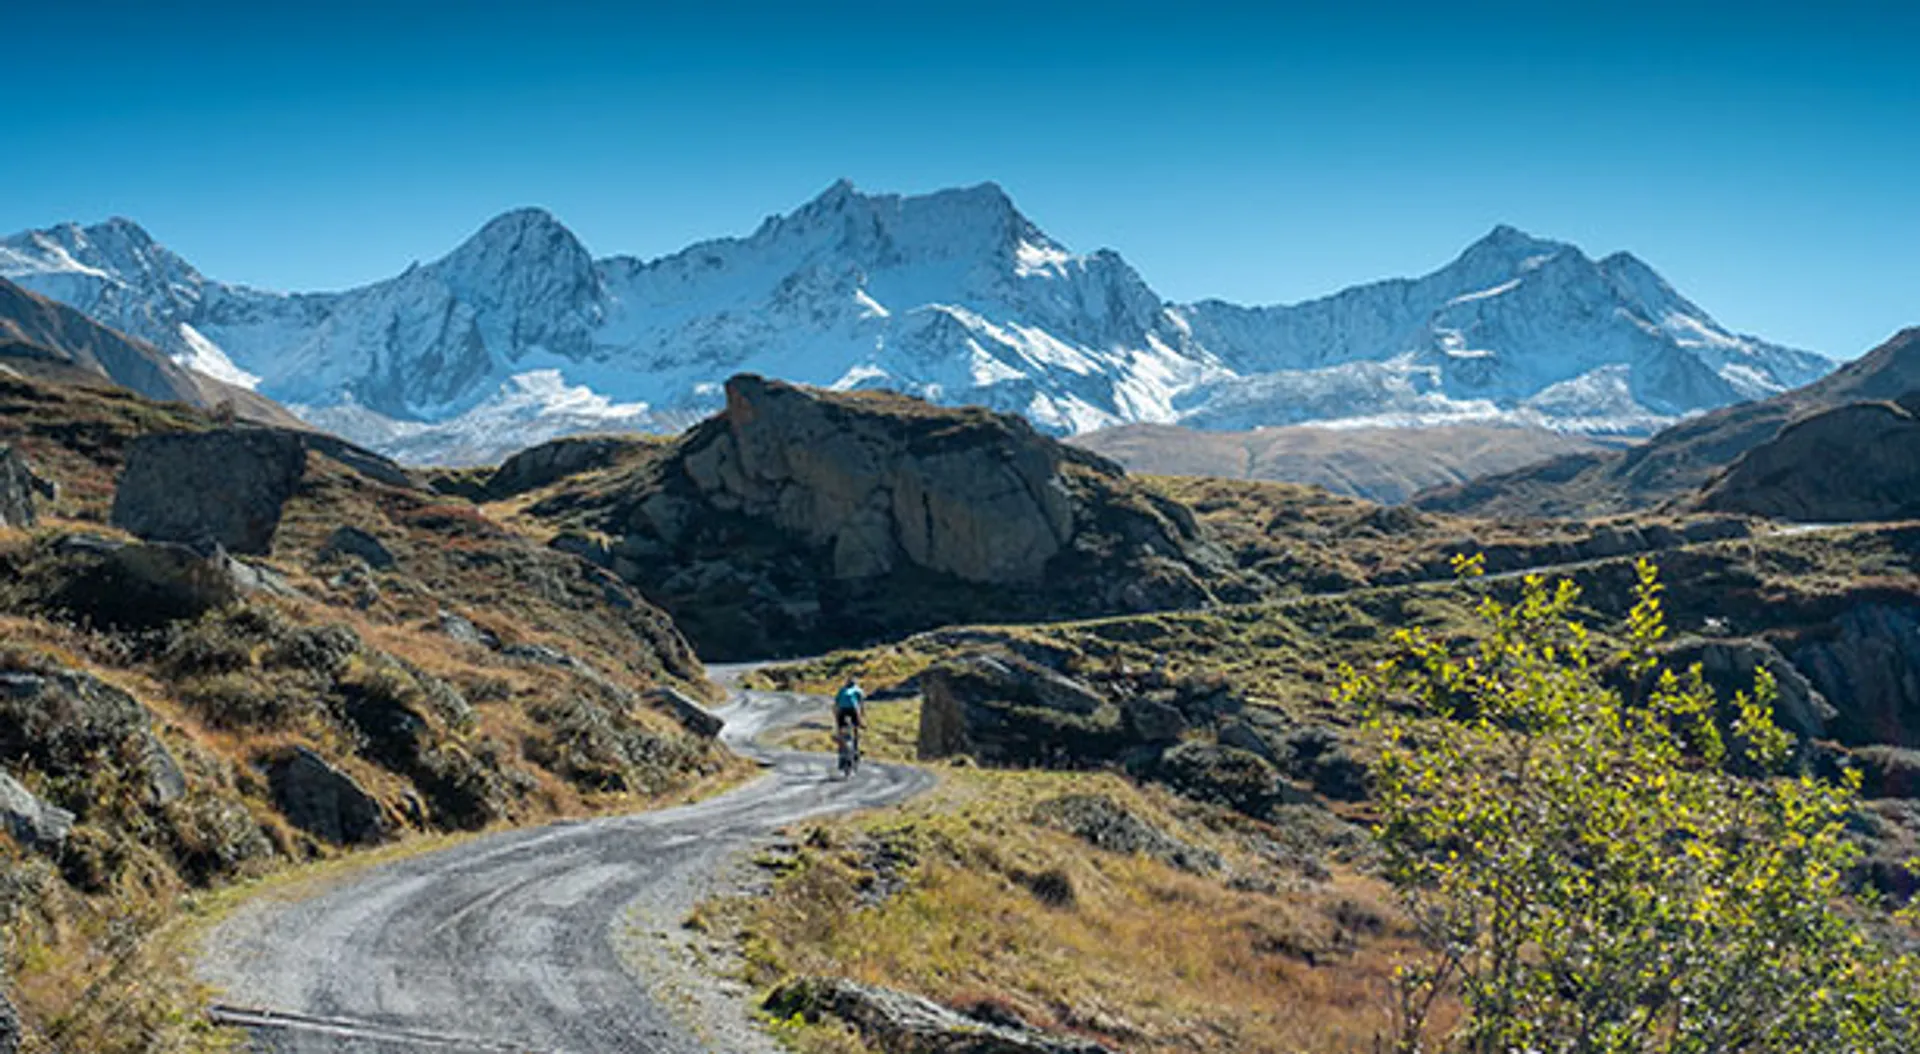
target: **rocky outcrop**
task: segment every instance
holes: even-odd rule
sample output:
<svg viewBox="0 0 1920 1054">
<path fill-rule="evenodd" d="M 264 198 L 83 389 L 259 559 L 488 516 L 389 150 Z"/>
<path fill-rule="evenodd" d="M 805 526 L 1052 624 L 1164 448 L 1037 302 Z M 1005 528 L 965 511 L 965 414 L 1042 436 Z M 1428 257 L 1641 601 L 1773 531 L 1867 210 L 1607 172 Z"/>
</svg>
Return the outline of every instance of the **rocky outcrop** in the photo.
<svg viewBox="0 0 1920 1054">
<path fill-rule="evenodd" d="M 306 447 L 296 433 L 249 428 L 144 436 L 132 442 L 111 513 L 112 523 L 144 539 L 199 546 L 216 545 L 237 553 L 265 554 L 270 548 L 286 502 L 292 497 L 305 471 Z"/>
<path fill-rule="evenodd" d="M 305 747 L 297 747 L 266 760 L 264 765 L 275 802 L 292 824 L 334 845 L 361 845 L 379 842 L 389 829 L 379 802 L 350 777 Z"/>
<path fill-rule="evenodd" d="M 37 522 L 36 496 L 53 501 L 57 492 L 53 484 L 36 475 L 23 455 L 7 444 L 0 443 L 0 527 L 30 527 Z"/>
<path fill-rule="evenodd" d="M 1791 660 L 1816 690 L 1837 709 L 1831 728 L 1836 739 L 1852 744 L 1879 743 L 1911 747 L 1920 746 L 1920 607 L 1862 604 L 1845 611 L 1829 627 L 1808 634 L 1787 649 Z"/>
<path fill-rule="evenodd" d="M 1700 502 L 1706 508 L 1801 522 L 1847 522 L 1920 518 L 1920 419 L 1899 404 L 1887 402 L 1855 403 L 1823 412 L 1786 427 L 1777 437 L 1752 449 L 1707 488 Z"/>
<path fill-rule="evenodd" d="M 97 625 L 134 628 L 157 626 L 172 621 L 194 619 L 205 613 L 235 604 L 248 593 L 288 591 L 277 575 L 235 559 L 215 545 L 209 552 L 174 543 L 126 543 L 96 535 L 78 534 L 61 537 L 54 546 L 67 562 L 68 577 L 50 597 L 54 604 Z"/>
<path fill-rule="evenodd" d="M 839 978 L 809 977 L 786 981 L 767 997 L 762 1008 L 777 1018 L 801 1017 L 814 1022 L 829 1014 L 847 1023 L 884 1054 L 1114 1054 L 1109 1048 L 1091 1040 L 1050 1034 L 1009 1020 L 987 1021 L 972 1018 L 921 997 L 895 990 Z"/>
<path fill-rule="evenodd" d="M 75 818 L 73 814 L 41 800 L 10 775 L 0 772 L 0 821 L 15 841 L 24 846 L 46 850 L 56 849 L 64 842 L 71 830 Z"/>
<path fill-rule="evenodd" d="M 1761 639 L 1682 641 L 1662 653 L 1663 666 L 1681 673 L 1699 664 L 1704 679 L 1722 701 L 1731 701 L 1738 693 L 1754 694 L 1756 672 L 1763 669 L 1773 676 L 1778 693 L 1774 708 L 1775 719 L 1783 728 L 1805 740 L 1824 739 L 1838 712 L 1808 678 L 1770 643 Z"/>
<path fill-rule="evenodd" d="M 635 436 L 571 436 L 557 439 L 528 448 L 508 458 L 486 479 L 482 491 L 484 500 L 501 501 L 544 487 L 570 476 L 612 467 L 631 457 L 657 446 L 657 441 Z"/>
<path fill-rule="evenodd" d="M 1073 499 L 1061 474 L 1063 448 L 1039 436 L 1023 420 L 975 411 L 915 413 L 899 400 L 893 413 L 874 413 L 855 400 L 827 399 L 802 388 L 744 375 L 727 383 L 727 412 L 683 452 L 683 471 L 710 503 L 769 521 L 829 551 L 836 578 L 876 577 L 905 562 L 975 582 L 1031 582 L 1074 537 Z M 680 522 L 669 514 L 655 524 L 670 543 Z"/>
<path fill-rule="evenodd" d="M 554 546 L 615 572 L 668 610 L 706 656 L 754 658 L 855 644 L 945 624 L 1194 606 L 1218 598 L 1215 588 L 1238 576 L 1226 554 L 1206 541 L 1189 509 L 1134 485 L 1115 465 L 1042 436 L 1020 418 L 977 409 L 942 409 L 908 397 L 876 392 L 828 392 L 743 375 L 728 382 L 726 411 L 693 428 L 672 447 L 574 489 L 558 487 L 528 510 L 555 525 Z"/>
<path fill-rule="evenodd" d="M 1122 710 L 1086 685 L 1013 654 L 972 654 L 941 662 L 921 674 L 923 701 L 918 739 L 919 757 L 930 759 L 965 753 L 990 764 L 1044 764 L 1056 767 L 1081 767 L 1111 760 L 1139 742 L 1130 734 Z"/>
<path fill-rule="evenodd" d="M 152 730 L 150 713 L 129 694 L 92 676 L 75 671 L 0 672 L 0 758 L 10 763 L 23 763 L 54 776 L 88 774 L 105 759 L 130 763 L 142 778 L 149 803 L 161 806 L 182 798 L 188 786 L 179 764 Z"/>
</svg>

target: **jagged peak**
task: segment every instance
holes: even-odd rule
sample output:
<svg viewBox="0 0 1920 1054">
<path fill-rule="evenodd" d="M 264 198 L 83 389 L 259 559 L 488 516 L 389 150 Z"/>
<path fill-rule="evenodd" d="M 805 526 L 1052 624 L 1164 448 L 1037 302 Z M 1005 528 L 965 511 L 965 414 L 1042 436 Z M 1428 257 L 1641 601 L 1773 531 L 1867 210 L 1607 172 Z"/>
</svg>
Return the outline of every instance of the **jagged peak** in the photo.
<svg viewBox="0 0 1920 1054">
<path fill-rule="evenodd" d="M 561 263 L 573 270 L 589 269 L 592 265 L 591 256 L 575 234 L 550 211 L 541 207 L 528 206 L 508 210 L 490 220 L 446 257 L 441 264 L 479 259 L 491 262 L 491 266 L 538 265 L 548 262 Z"/>
<path fill-rule="evenodd" d="M 1496 255 L 1517 260 L 1535 256 L 1556 254 L 1574 247 L 1566 243 L 1537 237 L 1511 224 L 1501 223 L 1470 245 L 1462 254 L 1462 258 L 1483 255 Z"/>
</svg>

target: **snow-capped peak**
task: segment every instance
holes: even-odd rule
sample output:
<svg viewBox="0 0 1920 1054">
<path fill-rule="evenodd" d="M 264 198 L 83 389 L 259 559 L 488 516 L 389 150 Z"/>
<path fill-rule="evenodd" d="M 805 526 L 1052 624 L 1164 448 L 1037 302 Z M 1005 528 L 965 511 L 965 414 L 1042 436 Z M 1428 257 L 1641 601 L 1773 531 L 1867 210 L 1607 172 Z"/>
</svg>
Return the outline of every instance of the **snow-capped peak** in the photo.
<svg viewBox="0 0 1920 1054">
<path fill-rule="evenodd" d="M 547 209 L 522 207 L 496 216 L 445 256 L 369 286 L 334 294 L 279 295 L 207 280 L 129 221 L 55 228 L 0 240 L 0 272 L 242 384 L 257 379 L 260 389 L 372 444 L 416 456 L 485 458 L 577 424 L 673 427 L 718 404 L 721 380 L 740 370 L 839 387 L 891 387 L 948 403 L 977 403 L 1024 414 L 1052 432 L 1078 431 L 1129 421 L 1175 421 L 1218 427 L 1359 419 L 1402 422 L 1509 416 L 1585 430 L 1641 431 L 1675 415 L 1805 382 L 1829 366 L 1823 359 L 1729 332 L 1624 252 L 1596 262 L 1577 247 L 1500 224 L 1427 276 L 1378 282 L 1297 304 L 1248 309 L 1217 301 L 1168 304 L 1113 250 L 1079 253 L 1051 238 L 994 182 L 915 195 L 865 192 L 845 179 L 745 236 L 712 239 L 660 258 L 594 257 Z"/>
</svg>

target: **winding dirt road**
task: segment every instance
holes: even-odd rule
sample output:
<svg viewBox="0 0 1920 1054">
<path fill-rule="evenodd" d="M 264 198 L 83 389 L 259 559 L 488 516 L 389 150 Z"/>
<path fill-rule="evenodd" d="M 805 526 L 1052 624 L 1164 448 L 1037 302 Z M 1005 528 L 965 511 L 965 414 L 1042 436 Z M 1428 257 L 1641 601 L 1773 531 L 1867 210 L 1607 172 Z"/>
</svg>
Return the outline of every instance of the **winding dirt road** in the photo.
<svg viewBox="0 0 1920 1054">
<path fill-rule="evenodd" d="M 290 903 L 263 897 L 248 903 L 212 931 L 203 946 L 199 973 L 222 993 L 215 1017 L 247 1028 L 259 1052 L 322 1052 L 510 1051 L 681 1054 L 718 1049 L 686 1028 L 624 961 L 618 946 L 625 928 L 675 928 L 733 860 L 783 826 L 812 817 L 896 803 L 932 785 L 932 776 L 911 767 L 867 764 L 849 782 L 831 778 L 826 757 L 760 747 L 758 736 L 822 711 L 824 699 L 796 694 L 739 691 L 719 715 L 728 721 L 722 738 L 735 750 L 768 766 L 768 772 L 746 786 L 695 804 L 649 813 L 566 823 L 484 837 L 453 848 L 377 866 Z"/>
</svg>

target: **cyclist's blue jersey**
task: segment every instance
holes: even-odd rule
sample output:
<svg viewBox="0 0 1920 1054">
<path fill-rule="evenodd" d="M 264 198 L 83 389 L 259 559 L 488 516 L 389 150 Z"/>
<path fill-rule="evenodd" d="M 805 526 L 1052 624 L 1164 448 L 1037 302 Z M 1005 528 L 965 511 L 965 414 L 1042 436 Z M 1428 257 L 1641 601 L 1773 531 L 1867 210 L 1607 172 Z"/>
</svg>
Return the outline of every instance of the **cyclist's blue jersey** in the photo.
<svg viewBox="0 0 1920 1054">
<path fill-rule="evenodd" d="M 842 711 L 852 711 L 857 710 L 861 707 L 865 694 L 857 687 L 849 686 L 840 690 L 836 696 L 836 708 Z"/>
</svg>

